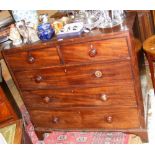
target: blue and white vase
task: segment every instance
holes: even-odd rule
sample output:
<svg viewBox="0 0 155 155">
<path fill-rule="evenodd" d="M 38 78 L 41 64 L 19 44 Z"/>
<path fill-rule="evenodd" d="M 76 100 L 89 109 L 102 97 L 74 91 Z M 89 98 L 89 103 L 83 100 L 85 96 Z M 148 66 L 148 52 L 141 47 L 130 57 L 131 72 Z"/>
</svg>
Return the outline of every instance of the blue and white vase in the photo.
<svg viewBox="0 0 155 155">
<path fill-rule="evenodd" d="M 44 24 L 40 24 L 38 27 L 38 35 L 40 39 L 40 40 L 45 41 L 49 40 L 53 37 L 55 33 L 53 28 L 52 28 L 50 23 L 42 23 Z"/>
</svg>

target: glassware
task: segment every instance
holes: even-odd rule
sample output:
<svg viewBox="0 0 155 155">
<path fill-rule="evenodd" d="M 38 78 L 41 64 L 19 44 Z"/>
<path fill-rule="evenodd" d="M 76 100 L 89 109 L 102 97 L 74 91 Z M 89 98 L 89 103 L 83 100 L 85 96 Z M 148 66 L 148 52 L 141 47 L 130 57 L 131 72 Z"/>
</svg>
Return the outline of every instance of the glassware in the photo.
<svg viewBox="0 0 155 155">
<path fill-rule="evenodd" d="M 74 13 L 74 22 L 83 22 L 84 23 L 86 18 L 86 14 L 84 10 L 83 12 L 82 10 L 78 12 L 76 10 Z"/>
<path fill-rule="evenodd" d="M 85 30 L 92 30 L 94 28 L 111 28 L 117 25 L 122 24 L 123 20 L 124 22 L 125 14 L 123 10 L 81 10 L 79 11 L 73 10 L 71 11 L 74 17 L 73 23 L 74 22 L 83 22 Z"/>
<path fill-rule="evenodd" d="M 120 24 L 124 21 L 125 15 L 124 11 L 122 10 L 112 10 L 112 20 Z"/>
<path fill-rule="evenodd" d="M 117 25 L 123 24 L 121 23 L 124 21 L 125 15 L 123 10 L 111 10 L 113 11 L 107 10 L 102 10 L 101 9 L 100 14 L 98 21 L 96 23 L 96 27 L 101 28 L 111 28 Z"/>
<path fill-rule="evenodd" d="M 86 17 L 84 22 L 84 26 L 86 29 L 93 30 L 91 29 L 95 28 L 95 24 L 97 20 L 98 20 L 96 15 L 95 15 L 93 11 L 85 11 Z"/>
</svg>

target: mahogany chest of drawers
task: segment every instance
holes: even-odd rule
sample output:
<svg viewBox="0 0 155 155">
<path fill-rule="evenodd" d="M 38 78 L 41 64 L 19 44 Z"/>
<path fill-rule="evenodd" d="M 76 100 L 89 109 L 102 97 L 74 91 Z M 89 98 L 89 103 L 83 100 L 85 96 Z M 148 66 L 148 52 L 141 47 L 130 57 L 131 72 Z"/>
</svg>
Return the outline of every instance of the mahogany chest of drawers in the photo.
<svg viewBox="0 0 155 155">
<path fill-rule="evenodd" d="M 108 32 L 100 30 L 94 30 L 88 34 L 84 34 L 80 37 L 70 38 L 59 40 L 54 39 L 48 42 L 41 42 L 30 45 L 24 45 L 20 47 L 6 47 L 3 51 L 3 56 L 7 64 L 29 112 L 32 121 L 38 134 L 53 130 L 60 130 L 105 131 L 120 131 L 132 133 L 136 133 L 146 140 L 144 113 L 140 84 L 138 68 L 136 55 L 134 50 L 133 33 L 131 29 L 134 21 L 134 16 L 130 16 L 130 22 L 126 22 L 123 29 L 117 27 Z"/>
</svg>

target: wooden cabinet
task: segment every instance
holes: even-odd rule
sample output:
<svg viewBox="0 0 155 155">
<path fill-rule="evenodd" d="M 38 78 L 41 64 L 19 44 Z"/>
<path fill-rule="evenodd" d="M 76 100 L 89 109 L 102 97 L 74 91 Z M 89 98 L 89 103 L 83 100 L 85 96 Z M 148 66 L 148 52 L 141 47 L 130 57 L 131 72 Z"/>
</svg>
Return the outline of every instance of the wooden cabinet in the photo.
<svg viewBox="0 0 155 155">
<path fill-rule="evenodd" d="M 60 41 L 55 39 L 45 43 L 40 42 L 33 45 L 24 45 L 20 47 L 8 47 L 3 50 L 3 56 L 10 70 L 16 84 L 19 90 L 27 108 L 30 114 L 31 119 L 37 132 L 46 132 L 57 129 L 66 130 L 85 130 L 118 131 L 129 132 L 139 134 L 143 139 L 147 140 L 147 134 L 145 130 L 144 112 L 139 76 L 137 58 L 134 49 L 133 34 L 132 29 L 134 25 L 135 18 L 135 14 L 130 13 L 124 23 L 123 27 L 117 26 L 111 29 L 103 30 L 98 29 L 94 30 L 89 33 L 83 34 L 79 37 L 64 39 Z"/>
<path fill-rule="evenodd" d="M 149 11 L 141 11 L 137 12 L 138 16 L 139 25 L 140 31 L 140 37 L 142 41 L 146 40 L 148 38 L 152 35 L 154 34 L 155 30 L 155 28 L 153 22 L 152 12 L 148 10 Z"/>
<path fill-rule="evenodd" d="M 137 38 L 139 38 L 142 42 L 151 36 L 155 33 L 155 24 L 154 26 L 155 20 L 155 12 L 152 10 L 133 10 L 131 11 L 131 10 L 127 12 L 135 12 L 137 15 L 136 21 L 135 23 L 138 27 L 137 31 L 135 33 Z"/>
</svg>

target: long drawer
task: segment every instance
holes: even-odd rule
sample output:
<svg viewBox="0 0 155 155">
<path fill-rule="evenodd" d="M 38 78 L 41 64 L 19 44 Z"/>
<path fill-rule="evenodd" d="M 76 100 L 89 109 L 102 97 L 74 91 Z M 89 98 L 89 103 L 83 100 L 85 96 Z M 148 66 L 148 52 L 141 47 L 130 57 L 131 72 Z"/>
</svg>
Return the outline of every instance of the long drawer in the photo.
<svg viewBox="0 0 155 155">
<path fill-rule="evenodd" d="M 131 108 L 124 108 L 114 109 L 116 108 L 110 109 L 98 109 L 92 108 L 94 109 L 90 109 L 84 110 L 86 109 L 76 110 L 65 110 L 45 111 L 31 110 L 30 113 L 32 121 L 36 129 L 40 127 L 51 129 L 93 129 L 123 129 L 136 128 L 140 127 L 139 124 L 139 118 L 138 114 L 137 109 Z"/>
<path fill-rule="evenodd" d="M 91 88 L 77 88 L 69 89 L 71 88 L 65 89 L 60 89 L 54 90 L 56 89 L 44 90 L 38 90 L 24 91 L 22 92 L 24 100 L 24 102 L 29 109 L 39 108 L 43 108 L 47 109 L 52 108 L 62 108 L 67 107 L 65 108 L 72 107 L 85 107 L 108 106 L 112 108 L 114 106 L 136 106 L 136 99 L 132 82 L 128 82 L 124 83 L 119 82 L 108 86 L 95 87 Z"/>
<path fill-rule="evenodd" d="M 21 89 L 24 90 L 44 89 L 67 88 L 71 86 L 85 87 L 88 86 L 95 86 L 108 85 L 106 84 L 122 81 L 126 82 L 131 81 L 132 77 L 132 73 L 130 63 L 129 61 L 120 61 L 120 62 L 101 64 L 102 63 L 86 65 L 74 66 L 58 67 L 28 71 L 24 71 L 14 72 L 15 74 L 16 79 Z"/>
<path fill-rule="evenodd" d="M 114 39 L 110 39 L 106 40 L 96 41 L 84 43 L 75 44 L 63 46 L 60 47 L 60 51 L 61 51 L 63 55 L 64 61 L 66 64 L 70 64 L 81 63 L 99 61 L 112 61 L 128 57 L 129 56 L 127 42 L 125 38 L 116 38 Z"/>
<path fill-rule="evenodd" d="M 31 51 L 13 52 L 6 52 L 5 55 L 5 60 L 9 62 L 9 66 L 14 70 L 19 70 L 34 69 L 41 68 L 45 67 L 54 66 L 60 65 L 60 62 L 58 54 L 56 48 L 52 47 L 54 48 L 47 48 L 36 50 Z"/>
</svg>

